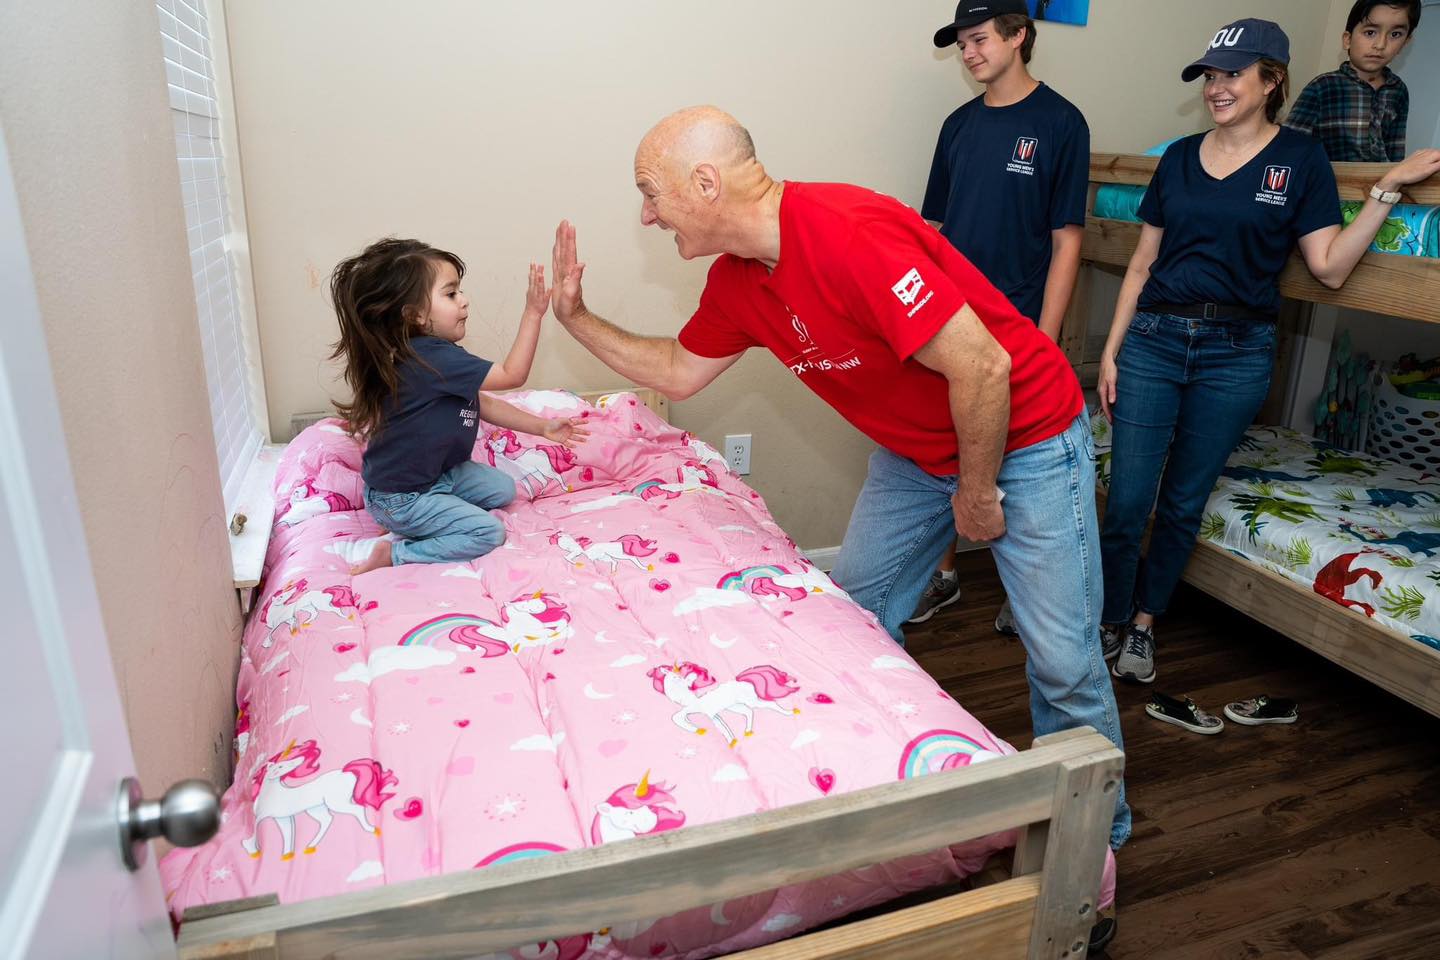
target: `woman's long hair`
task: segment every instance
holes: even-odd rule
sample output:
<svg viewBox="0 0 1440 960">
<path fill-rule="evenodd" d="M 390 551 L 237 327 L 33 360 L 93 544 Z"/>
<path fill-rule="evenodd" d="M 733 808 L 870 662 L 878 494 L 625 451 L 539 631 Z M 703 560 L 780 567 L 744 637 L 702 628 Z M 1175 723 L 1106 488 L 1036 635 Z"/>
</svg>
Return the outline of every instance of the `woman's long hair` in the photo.
<svg viewBox="0 0 1440 960">
<path fill-rule="evenodd" d="M 383 427 L 383 405 L 399 388 L 398 365 L 415 356 L 409 338 L 422 332 L 420 323 L 428 311 L 431 290 L 439 263 L 448 261 L 462 278 L 466 269 L 460 257 L 413 239 L 386 238 L 370 245 L 359 254 L 337 264 L 330 278 L 330 293 L 340 326 L 340 336 L 329 359 L 344 359 L 346 380 L 353 394 L 349 403 L 336 403 L 337 412 L 348 421 L 350 434 L 369 439 Z"/>
</svg>

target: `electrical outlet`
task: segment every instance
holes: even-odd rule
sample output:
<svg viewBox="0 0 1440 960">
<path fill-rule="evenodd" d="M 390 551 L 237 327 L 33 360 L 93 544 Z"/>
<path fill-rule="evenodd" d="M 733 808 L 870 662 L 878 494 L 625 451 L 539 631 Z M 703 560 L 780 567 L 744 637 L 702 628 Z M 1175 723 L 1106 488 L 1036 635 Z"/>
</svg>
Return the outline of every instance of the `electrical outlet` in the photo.
<svg viewBox="0 0 1440 960">
<path fill-rule="evenodd" d="M 730 469 L 739 475 L 748 475 L 750 471 L 750 461 L 752 434 L 729 435 L 724 438 L 724 454 Z"/>
</svg>

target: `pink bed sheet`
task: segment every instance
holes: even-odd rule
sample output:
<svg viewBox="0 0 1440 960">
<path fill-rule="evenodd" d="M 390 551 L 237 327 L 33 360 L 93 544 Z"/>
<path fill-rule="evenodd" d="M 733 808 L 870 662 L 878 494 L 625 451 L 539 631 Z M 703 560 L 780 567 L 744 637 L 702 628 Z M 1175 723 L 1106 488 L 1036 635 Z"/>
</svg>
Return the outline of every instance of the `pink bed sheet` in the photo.
<svg viewBox="0 0 1440 960">
<path fill-rule="evenodd" d="M 236 771 L 218 836 L 204 846 L 171 852 L 160 865 L 173 915 L 197 905 L 269 893 L 289 902 L 528 858 L 728 818 L 1013 753 L 944 692 L 826 575 L 809 564 L 770 516 L 760 496 L 731 474 L 714 450 L 660 420 L 628 393 L 593 408 L 566 392 L 539 391 L 509 398 L 539 413 L 585 416 L 593 439 L 572 453 L 482 425 L 475 457 L 515 476 L 521 496 L 504 512 L 505 546 L 474 562 L 386 568 L 351 579 L 346 569 L 384 534 L 361 507 L 360 449 L 333 420 L 313 426 L 288 446 L 275 479 L 279 506 L 258 607 L 244 633 L 237 693 Z M 1011 838 L 994 836 L 937 853 L 740 899 L 645 924 L 630 924 L 513 951 L 512 958 L 708 957 L 786 937 L 849 912 L 972 872 Z"/>
</svg>

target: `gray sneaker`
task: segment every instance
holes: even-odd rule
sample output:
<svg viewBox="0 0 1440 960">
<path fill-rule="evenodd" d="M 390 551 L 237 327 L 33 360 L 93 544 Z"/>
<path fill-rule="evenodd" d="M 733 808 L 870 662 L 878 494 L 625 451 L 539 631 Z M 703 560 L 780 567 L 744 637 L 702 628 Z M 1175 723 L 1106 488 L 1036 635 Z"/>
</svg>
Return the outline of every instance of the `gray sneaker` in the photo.
<svg viewBox="0 0 1440 960">
<path fill-rule="evenodd" d="M 1122 640 L 1122 634 L 1125 628 L 1125 624 L 1102 624 L 1100 628 L 1100 637 L 1102 645 L 1102 658 L 1107 662 L 1115 660 L 1121 652 Z"/>
<path fill-rule="evenodd" d="M 937 570 L 930 579 L 917 604 L 915 611 L 905 623 L 914 624 L 922 623 L 928 620 L 939 610 L 958 601 L 962 596 L 958 576 L 946 580 Z"/>
<path fill-rule="evenodd" d="M 1112 669 L 1114 677 L 1142 683 L 1152 683 L 1156 676 L 1154 660 L 1155 643 L 1152 631 L 1148 628 L 1131 625 L 1126 634 L 1121 652 Z"/>
<path fill-rule="evenodd" d="M 994 622 L 995 631 L 1003 635 L 1019 637 L 1018 630 L 1015 623 L 1010 602 L 1007 596 Z"/>
</svg>

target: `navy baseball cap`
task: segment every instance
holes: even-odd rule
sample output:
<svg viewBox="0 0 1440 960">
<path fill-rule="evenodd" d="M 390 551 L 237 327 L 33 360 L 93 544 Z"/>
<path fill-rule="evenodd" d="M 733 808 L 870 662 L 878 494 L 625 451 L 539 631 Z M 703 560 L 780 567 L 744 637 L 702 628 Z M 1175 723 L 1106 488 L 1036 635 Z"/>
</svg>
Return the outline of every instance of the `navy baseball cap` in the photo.
<svg viewBox="0 0 1440 960">
<path fill-rule="evenodd" d="M 1221 27 L 1210 41 L 1206 52 L 1182 71 L 1181 80 L 1188 83 L 1201 75 L 1206 68 L 1224 71 L 1240 71 L 1264 57 L 1288 64 L 1289 58 L 1289 40 L 1282 28 L 1272 21 L 1246 18 Z"/>
<path fill-rule="evenodd" d="M 1026 0 L 961 0 L 956 9 L 954 22 L 938 30 L 934 36 L 935 47 L 942 48 L 956 44 L 958 32 L 1002 15 L 1013 14 L 1029 16 Z"/>
</svg>

